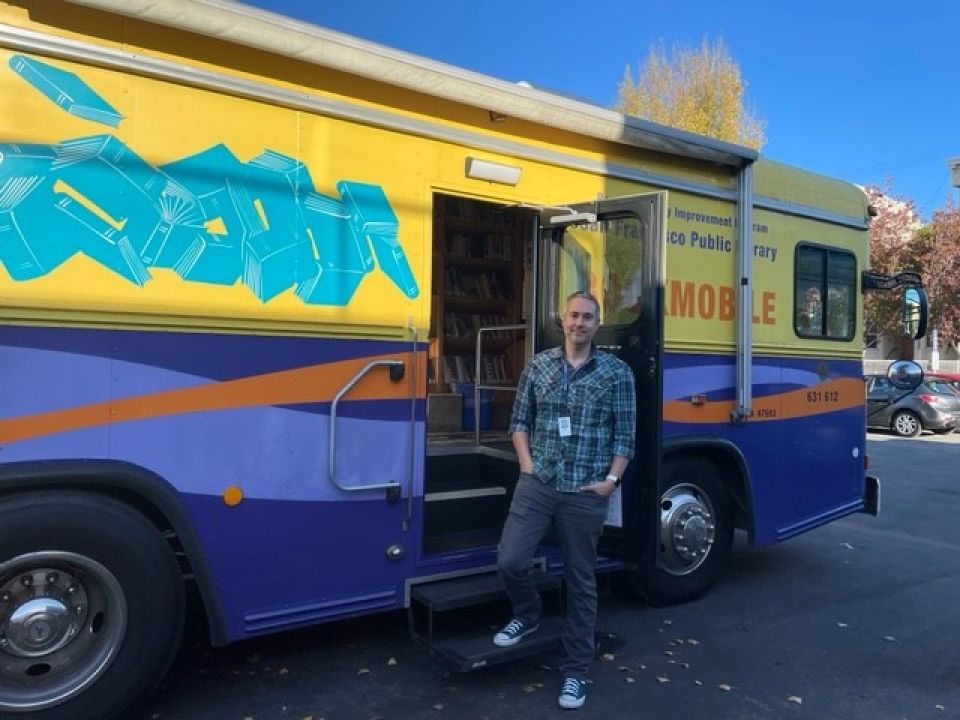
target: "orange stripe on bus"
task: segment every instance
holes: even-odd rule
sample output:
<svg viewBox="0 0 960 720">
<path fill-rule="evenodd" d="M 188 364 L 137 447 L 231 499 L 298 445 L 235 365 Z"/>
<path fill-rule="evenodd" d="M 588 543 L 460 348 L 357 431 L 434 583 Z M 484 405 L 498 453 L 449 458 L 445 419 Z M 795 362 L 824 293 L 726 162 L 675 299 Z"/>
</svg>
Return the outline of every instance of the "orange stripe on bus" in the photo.
<svg viewBox="0 0 960 720">
<path fill-rule="evenodd" d="M 865 405 L 865 393 L 863 381 L 855 378 L 842 378 L 783 393 L 753 398 L 750 422 L 783 420 L 811 416 Z M 689 423 L 715 423 L 728 422 L 735 405 L 735 400 L 708 402 L 701 405 L 694 405 L 688 400 L 673 400 L 664 404 L 663 419 L 670 422 Z"/>
<path fill-rule="evenodd" d="M 114 423 L 187 413 L 261 406 L 327 402 L 361 369 L 372 361 L 384 359 L 401 359 L 407 364 L 404 381 L 390 382 L 387 368 L 374 369 L 351 389 L 345 398 L 352 400 L 410 398 L 409 353 L 366 357 L 281 371 L 227 381 L 208 383 L 200 386 L 127 397 L 99 403 L 0 420 L 0 443 L 9 443 L 56 433 Z M 425 353 L 418 356 L 420 386 L 425 376 Z"/>
</svg>

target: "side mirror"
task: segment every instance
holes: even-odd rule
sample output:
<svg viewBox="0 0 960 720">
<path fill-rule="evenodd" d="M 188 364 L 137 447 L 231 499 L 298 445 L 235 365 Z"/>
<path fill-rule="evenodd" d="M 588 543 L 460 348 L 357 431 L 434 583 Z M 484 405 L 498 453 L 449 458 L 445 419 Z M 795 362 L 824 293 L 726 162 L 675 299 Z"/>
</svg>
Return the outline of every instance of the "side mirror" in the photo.
<svg viewBox="0 0 960 720">
<path fill-rule="evenodd" d="M 912 390 L 919 386 L 923 380 L 924 374 L 922 367 L 914 361 L 910 360 L 900 360 L 892 362 L 887 371 L 887 376 L 894 386 L 902 390 Z"/>
<path fill-rule="evenodd" d="M 927 328 L 929 306 L 926 292 L 921 288 L 909 288 L 903 293 L 901 305 L 901 319 L 904 335 L 913 339 L 919 339 L 925 336 Z"/>
</svg>

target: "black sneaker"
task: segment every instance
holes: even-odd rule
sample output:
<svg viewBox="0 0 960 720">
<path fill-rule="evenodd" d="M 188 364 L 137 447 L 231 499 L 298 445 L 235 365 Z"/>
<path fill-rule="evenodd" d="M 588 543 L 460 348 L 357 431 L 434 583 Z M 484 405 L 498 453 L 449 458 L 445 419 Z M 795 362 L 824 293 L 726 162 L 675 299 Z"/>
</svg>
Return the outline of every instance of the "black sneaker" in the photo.
<svg viewBox="0 0 960 720">
<path fill-rule="evenodd" d="M 539 623 L 529 624 L 518 618 L 514 618 L 501 630 L 495 635 L 493 640 L 494 644 L 500 647 L 509 647 L 515 645 L 524 637 L 538 630 Z"/>
<path fill-rule="evenodd" d="M 567 709 L 575 709 L 579 708 L 584 704 L 586 695 L 586 682 L 577 679 L 573 677 L 568 677 L 564 679 L 558 701 L 560 707 Z"/>
</svg>

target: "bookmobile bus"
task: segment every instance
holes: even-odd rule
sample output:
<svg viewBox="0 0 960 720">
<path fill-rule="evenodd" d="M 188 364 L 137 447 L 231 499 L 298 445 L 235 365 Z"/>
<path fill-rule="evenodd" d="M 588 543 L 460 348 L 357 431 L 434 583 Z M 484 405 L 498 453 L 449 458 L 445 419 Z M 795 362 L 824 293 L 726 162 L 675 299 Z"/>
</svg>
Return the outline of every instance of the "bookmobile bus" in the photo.
<svg viewBox="0 0 960 720">
<path fill-rule="evenodd" d="M 850 513 L 878 510 L 880 484 L 866 473 L 861 351 L 863 289 L 917 285 L 915 276 L 879 277 L 867 273 L 867 200 L 856 187 L 756 157 L 750 149 L 659 126 L 537 89 L 500 81 L 223 0 L 11 0 L 0 7 L 0 718 L 104 719 L 122 713 L 156 688 L 179 644 L 188 586 L 194 586 L 215 644 L 366 613 L 407 609 L 413 635 L 463 670 L 506 659 L 519 648 L 471 650 L 434 640 L 433 615 L 492 597 L 495 548 L 519 468 L 505 433 L 518 374 L 530 354 L 561 342 L 558 311 L 568 293 L 589 287 L 602 301 L 599 346 L 630 364 L 638 384 L 638 452 L 611 507 L 598 570 L 619 571 L 636 594 L 656 604 L 696 599 L 720 576 L 737 527 L 758 547 L 775 543 Z M 548 542 L 536 565 L 543 588 L 555 587 L 563 567 Z"/>
</svg>

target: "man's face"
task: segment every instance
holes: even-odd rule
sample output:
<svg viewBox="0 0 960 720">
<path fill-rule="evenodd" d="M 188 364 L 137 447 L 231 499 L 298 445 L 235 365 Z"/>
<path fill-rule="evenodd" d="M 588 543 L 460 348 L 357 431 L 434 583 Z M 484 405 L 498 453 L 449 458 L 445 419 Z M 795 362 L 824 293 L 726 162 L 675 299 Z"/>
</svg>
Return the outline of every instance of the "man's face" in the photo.
<svg viewBox="0 0 960 720">
<path fill-rule="evenodd" d="M 569 301 L 563 317 L 563 330 L 568 343 L 578 347 L 590 344 L 599 327 L 599 320 L 595 304 L 591 300 L 580 297 L 575 297 Z"/>
</svg>

